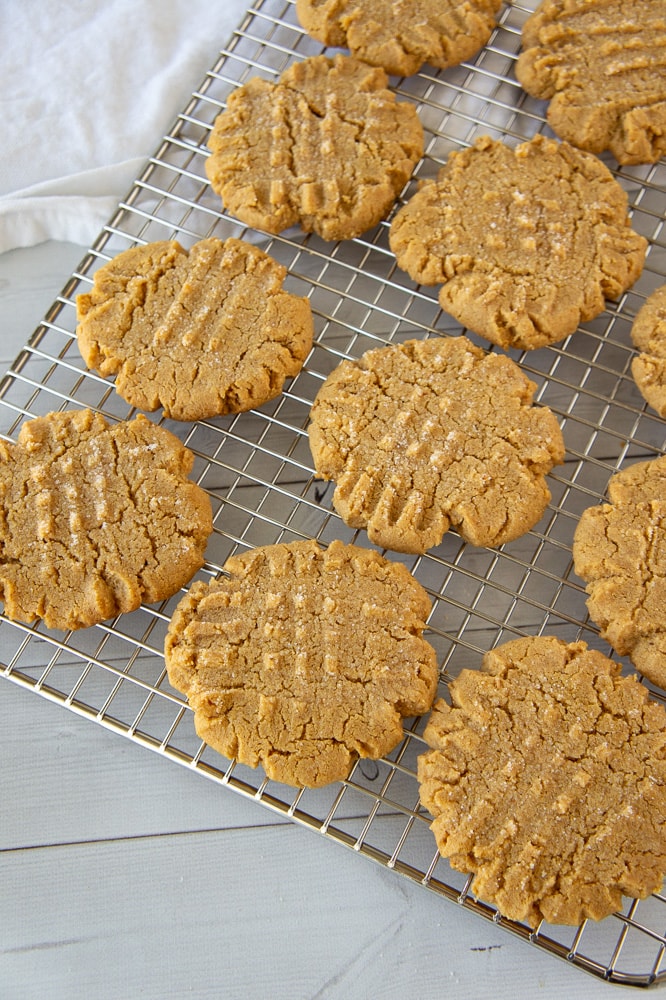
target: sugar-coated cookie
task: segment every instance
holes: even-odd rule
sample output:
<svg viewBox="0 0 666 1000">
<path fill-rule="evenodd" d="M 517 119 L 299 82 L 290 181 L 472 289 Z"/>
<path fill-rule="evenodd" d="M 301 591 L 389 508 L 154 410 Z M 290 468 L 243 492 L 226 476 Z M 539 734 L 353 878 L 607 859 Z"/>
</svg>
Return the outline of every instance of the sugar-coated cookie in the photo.
<svg viewBox="0 0 666 1000">
<path fill-rule="evenodd" d="M 102 416 L 86 409 L 53 413 L 23 423 L 16 444 L 0 443 L 0 594 L 7 618 L 28 622 L 40 618 L 52 629 L 77 629 L 138 608 L 141 603 L 165 600 L 187 583 L 203 563 L 204 550 L 212 528 L 211 506 L 205 491 L 188 479 L 194 457 L 173 434 L 142 416 L 110 426 Z"/>
<path fill-rule="evenodd" d="M 472 893 L 496 906 L 502 915 L 536 927 L 542 919 L 554 924 L 577 924 L 587 917 L 598 921 L 620 908 L 623 895 L 642 899 L 661 888 L 666 868 L 666 712 L 635 677 L 621 677 L 619 665 L 581 642 L 571 644 L 546 636 L 513 640 L 486 654 L 481 670 L 464 669 L 450 685 L 451 704 L 442 699 L 435 704 L 424 735 L 431 749 L 418 758 L 421 800 L 434 818 L 432 827 L 439 850 L 455 869 L 474 875 Z"/>
<path fill-rule="evenodd" d="M 516 75 L 523 88 L 533 96 L 548 100 L 547 119 L 555 133 L 580 148 L 595 153 L 610 150 L 620 164 L 653 163 L 666 153 L 666 15 L 663 0 L 544 0 L 525 23 L 522 32 L 523 51 L 516 64 Z"/>
<path fill-rule="evenodd" d="M 425 591 L 402 564 L 390 562 L 376 552 L 336 541 L 323 550 L 314 540 L 264 546 L 227 560 L 226 575 L 207 584 L 196 582 L 178 606 L 170 624 L 164 649 L 170 683 L 187 696 L 199 736 L 223 755 L 255 768 L 260 763 L 269 777 L 294 786 L 315 787 L 346 777 L 358 757 L 377 758 L 389 752 L 403 737 L 402 718 L 427 712 L 434 698 L 438 673 L 434 648 L 421 636 L 431 603 Z"/>
<path fill-rule="evenodd" d="M 87 365 L 105 376 L 116 375 L 116 391 L 134 406 L 151 412 L 162 406 L 166 416 L 179 420 L 194 420 L 249 410 L 280 394 L 287 377 L 297 375 L 312 345 L 313 325 L 309 301 L 283 290 L 286 269 L 257 247 L 240 240 L 209 238 L 194 244 L 188 252 L 176 241 L 161 241 L 125 250 L 95 272 L 92 290 L 77 297 L 77 342 Z"/>
<path fill-rule="evenodd" d="M 540 519 L 551 496 L 544 477 L 564 456 L 563 437 L 557 420 L 550 409 L 531 405 L 536 387 L 506 355 L 485 352 L 464 337 L 444 337 L 405 343 L 369 351 L 357 361 L 344 361 L 327 377 L 312 406 L 309 437 L 316 473 L 337 483 L 332 503 L 345 522 L 354 528 L 365 528 L 375 544 L 399 551 L 421 553 L 440 543 L 444 534 L 452 525 L 471 544 L 497 546 L 526 532 Z"/>
<path fill-rule="evenodd" d="M 655 459 L 629 465 L 610 479 L 608 487 L 609 502 L 589 507 L 582 513 L 574 535 L 573 551 L 575 572 L 586 582 L 589 614 L 618 655 L 628 656 L 639 671 L 656 684 L 666 688 L 666 455 Z"/>
<path fill-rule="evenodd" d="M 340 54 L 331 59 L 319 55 L 291 65 L 275 83 L 256 77 L 230 95 L 226 108 L 216 119 L 208 143 L 211 152 L 206 162 L 206 173 L 227 210 L 249 226 L 276 233 L 297 224 L 329 241 L 358 236 L 385 218 L 423 152 L 423 130 L 413 104 L 397 100 L 388 88 L 386 72 Z"/>
<path fill-rule="evenodd" d="M 657 288 L 648 298 L 638 312 L 631 329 L 631 340 L 640 353 L 632 360 L 631 369 L 636 384 L 647 403 L 662 417 L 666 417 L 666 284 Z"/>
<path fill-rule="evenodd" d="M 349 48 L 353 56 L 371 65 L 380 66 L 391 74 L 407 76 L 416 73 L 424 63 L 440 68 L 447 68 L 470 58 L 487 43 L 496 24 L 496 16 L 501 6 L 501 0 L 403 0 L 399 4 L 392 0 L 297 0 L 296 7 L 300 23 L 311 36 L 327 45 Z"/>
<path fill-rule="evenodd" d="M 515 147 L 487 137 L 480 138 L 471 148 L 452 153 L 435 180 L 426 182 L 391 221 L 390 244 L 399 264 L 415 281 L 427 285 L 442 285 L 438 298 L 443 309 L 466 327 L 499 346 L 535 349 L 560 340 L 603 311 L 606 298 L 614 299 L 635 282 L 642 270 L 648 242 L 630 228 L 627 195 L 598 157 L 539 135 Z"/>
</svg>

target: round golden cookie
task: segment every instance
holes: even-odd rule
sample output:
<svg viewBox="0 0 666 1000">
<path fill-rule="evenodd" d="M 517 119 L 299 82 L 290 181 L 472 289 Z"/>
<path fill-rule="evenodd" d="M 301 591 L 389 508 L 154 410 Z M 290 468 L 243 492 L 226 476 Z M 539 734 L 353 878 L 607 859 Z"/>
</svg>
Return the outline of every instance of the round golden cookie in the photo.
<svg viewBox="0 0 666 1000">
<path fill-rule="evenodd" d="M 608 489 L 609 502 L 586 509 L 581 516 L 574 535 L 573 550 L 575 572 L 586 582 L 589 614 L 605 638 L 619 655 L 629 657 L 637 669 L 656 685 L 666 688 L 666 455 L 656 459 L 632 464 L 610 479 Z"/>
<path fill-rule="evenodd" d="M 523 50 L 516 64 L 516 76 L 525 90 L 535 97 L 548 100 L 547 120 L 555 133 L 580 148 L 595 153 L 610 150 L 620 164 L 653 163 L 666 153 L 666 20 L 663 0 L 544 0 L 526 21 L 522 31 Z"/>
<path fill-rule="evenodd" d="M 46 414 L 23 424 L 16 444 L 0 443 L 0 594 L 7 618 L 28 622 L 40 617 L 49 628 L 78 629 L 138 608 L 142 602 L 162 601 L 177 592 L 203 564 L 203 555 L 212 527 L 211 505 L 205 492 L 187 478 L 193 463 L 193 456 L 173 434 L 142 417 L 110 426 L 102 416 L 87 409 Z"/>
<path fill-rule="evenodd" d="M 194 420 L 249 410 L 279 395 L 286 378 L 299 372 L 312 344 L 313 326 L 309 301 L 283 290 L 286 269 L 258 248 L 237 239 L 220 240 L 211 238 L 195 243 L 188 252 L 177 241 L 161 241 L 125 250 L 96 272 L 91 292 L 77 296 L 77 341 L 86 364 L 104 376 L 116 375 L 115 390 L 132 405 L 151 412 L 162 406 L 166 416 L 179 420 Z"/>
<path fill-rule="evenodd" d="M 544 476 L 564 458 L 564 445 L 558 422 L 549 408 L 531 406 L 536 385 L 506 355 L 486 353 L 463 337 L 408 342 L 367 352 L 359 361 L 344 361 L 327 377 L 312 406 L 309 439 L 317 475 L 337 483 L 332 503 L 345 522 L 356 529 L 364 527 L 375 544 L 402 552 L 421 553 L 440 543 L 445 532 L 453 525 L 464 539 L 476 545 L 498 545 L 522 535 L 538 521 L 551 497 Z"/>
<path fill-rule="evenodd" d="M 332 60 L 319 55 L 291 65 L 275 83 L 256 77 L 230 95 L 226 109 L 217 117 L 208 142 L 211 152 L 205 168 L 213 189 L 220 195 L 228 211 L 250 226 L 276 233 L 296 224 L 328 241 L 356 237 L 385 218 L 423 152 L 423 130 L 413 104 L 396 101 L 383 70 L 338 54 Z"/>
<path fill-rule="evenodd" d="M 666 711 L 634 677 L 620 677 L 620 666 L 582 642 L 568 644 L 550 636 L 512 640 L 485 655 L 481 670 L 464 669 L 450 685 L 451 706 L 442 699 L 435 704 L 424 734 L 430 749 L 417 760 L 421 800 L 434 818 L 432 827 L 440 853 L 459 871 L 474 874 L 472 890 L 479 898 L 495 905 L 504 916 L 536 926 L 542 920 L 555 924 L 577 924 L 587 917 L 598 921 L 620 908 L 623 895 L 641 899 L 660 889 L 666 869 Z"/>
<path fill-rule="evenodd" d="M 666 417 L 666 284 L 656 289 L 647 299 L 636 316 L 631 331 L 631 340 L 640 352 L 632 361 L 631 370 L 635 381 L 646 402 L 655 409 L 661 417 Z"/>
<path fill-rule="evenodd" d="M 398 4 L 391 0 L 297 0 L 296 9 L 300 23 L 309 34 L 326 45 L 349 48 L 353 56 L 371 65 L 380 66 L 390 74 L 407 76 L 416 73 L 425 62 L 437 68 L 447 68 L 470 58 L 487 43 L 496 24 L 496 16 L 501 6 L 501 0 L 471 0 L 463 3 L 459 0 L 405 0 Z"/>
<path fill-rule="evenodd" d="M 390 244 L 399 264 L 415 281 L 427 285 L 442 284 L 438 299 L 442 308 L 465 326 L 499 346 L 533 349 L 558 341 L 603 311 L 606 298 L 616 298 L 636 280 L 642 270 L 648 241 L 630 229 L 626 194 L 607 168 L 596 157 L 540 135 L 513 148 L 484 136 L 470 148 L 451 154 L 435 181 L 426 182 L 395 216 L 390 229 Z"/>
<path fill-rule="evenodd" d="M 336 541 L 323 551 L 314 540 L 265 546 L 229 559 L 224 568 L 228 575 L 208 584 L 195 583 L 177 607 L 164 644 L 169 682 L 189 699 L 198 736 L 222 754 L 252 767 L 262 764 L 268 777 L 294 786 L 317 787 L 346 777 L 357 757 L 377 758 L 389 752 L 403 737 L 402 718 L 427 712 L 434 698 L 438 673 L 434 649 L 421 635 L 431 606 L 425 591 L 402 564 L 392 563 L 375 552 Z"/>
</svg>

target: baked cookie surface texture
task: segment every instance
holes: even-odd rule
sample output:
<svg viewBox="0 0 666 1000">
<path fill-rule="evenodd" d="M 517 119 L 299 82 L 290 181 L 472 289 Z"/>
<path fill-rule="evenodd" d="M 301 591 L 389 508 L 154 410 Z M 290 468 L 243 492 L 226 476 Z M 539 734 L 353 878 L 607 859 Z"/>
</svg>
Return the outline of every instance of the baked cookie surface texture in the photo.
<svg viewBox="0 0 666 1000">
<path fill-rule="evenodd" d="M 365 528 L 374 544 L 403 552 L 422 553 L 440 542 L 451 525 L 471 544 L 496 546 L 522 535 L 540 519 L 551 496 L 544 476 L 564 458 L 564 444 L 559 424 L 550 409 L 531 405 L 536 386 L 506 355 L 487 353 L 464 337 L 442 337 L 371 350 L 357 361 L 343 361 L 327 378 L 312 405 L 309 438 L 317 476 L 337 483 L 332 503 L 345 522 L 355 528 Z"/>
<path fill-rule="evenodd" d="M 309 302 L 282 289 L 287 270 L 258 248 L 237 239 L 219 240 L 211 237 L 186 250 L 176 241 L 161 241 L 125 250 L 95 273 L 92 290 L 77 297 L 77 340 L 87 366 L 105 376 L 116 375 L 115 390 L 132 405 L 150 412 L 162 406 L 166 416 L 179 420 L 194 420 L 249 410 L 279 395 L 286 378 L 298 374 L 312 344 L 313 326 Z"/>
<path fill-rule="evenodd" d="M 230 95 L 226 108 L 217 118 L 208 141 L 210 152 L 205 168 L 213 190 L 220 195 L 227 211 L 249 225 L 275 234 L 295 224 L 328 240 L 348 239 L 364 232 L 385 218 L 423 152 L 423 130 L 413 104 L 395 99 L 384 71 L 339 54 L 332 59 L 321 56 L 310 57 L 289 67 L 275 83 L 255 77 Z"/>
<path fill-rule="evenodd" d="M 573 551 L 575 572 L 586 582 L 589 614 L 618 655 L 629 657 L 636 668 L 656 685 L 666 688 L 666 455 L 656 459 L 632 464 L 611 478 L 608 487 L 609 503 L 589 507 L 582 513 L 574 535 Z"/>
<path fill-rule="evenodd" d="M 662 285 L 651 294 L 638 312 L 631 329 L 631 340 L 640 352 L 632 361 L 631 370 L 635 381 L 646 402 L 662 417 L 666 417 L 666 285 Z"/>
<path fill-rule="evenodd" d="M 373 551 L 335 541 L 325 550 L 312 540 L 261 547 L 229 559 L 224 568 L 228 575 L 208 584 L 196 582 L 177 607 L 167 634 L 165 656 L 170 683 L 187 696 L 199 736 L 222 754 L 255 768 L 260 763 L 270 778 L 296 786 L 317 787 L 346 777 L 357 757 L 377 758 L 390 751 L 403 737 L 402 718 L 427 712 L 434 698 L 438 676 L 435 649 L 421 636 L 431 604 L 425 591 L 402 564 L 392 563 Z"/>
<path fill-rule="evenodd" d="M 425 285 L 441 284 L 439 299 L 442 309 L 471 330 L 503 348 L 533 349 L 557 342 L 603 311 L 606 298 L 614 299 L 635 282 L 642 270 L 648 242 L 630 228 L 627 196 L 612 174 L 595 156 L 538 135 L 514 148 L 484 136 L 471 147 L 451 154 L 435 180 L 426 182 L 391 221 L 390 244 L 399 265 L 414 280 Z"/>
<path fill-rule="evenodd" d="M 547 120 L 555 133 L 578 147 L 596 153 L 609 149 L 620 164 L 655 163 L 666 151 L 666 10 L 662 0 L 545 0 L 523 25 L 522 38 L 523 51 L 516 64 L 516 76 L 525 90 L 535 97 L 548 100 Z"/>
<path fill-rule="evenodd" d="M 327 45 L 349 48 L 353 56 L 369 64 L 382 67 L 391 75 L 410 75 L 416 73 L 424 63 L 440 68 L 447 68 L 470 58 L 487 43 L 495 26 L 502 0 L 401 0 L 397 3 L 393 0 L 297 0 L 296 9 L 300 23 L 311 36 Z"/>
<path fill-rule="evenodd" d="M 0 443 L 0 595 L 7 618 L 27 622 L 40 618 L 52 629 L 78 629 L 138 608 L 141 603 L 165 600 L 188 582 L 203 563 L 203 555 L 212 527 L 211 505 L 205 492 L 187 478 L 193 463 L 192 453 L 171 433 L 142 417 L 110 426 L 102 416 L 87 409 L 47 414 L 22 425 L 16 444 Z"/>
<path fill-rule="evenodd" d="M 660 889 L 666 868 L 666 713 L 635 677 L 621 677 L 619 665 L 581 642 L 567 644 L 556 638 L 536 637 L 511 641 L 485 655 L 481 670 L 464 669 L 450 685 L 450 702 L 437 700 L 423 735 L 431 749 L 417 759 L 421 800 L 434 818 L 432 827 L 440 853 L 458 870 L 473 874 L 472 890 L 481 900 L 494 904 L 504 916 L 536 927 L 542 919 L 554 924 L 577 924 L 585 918 L 600 920 L 620 908 L 623 895 L 641 899 Z"/>
</svg>

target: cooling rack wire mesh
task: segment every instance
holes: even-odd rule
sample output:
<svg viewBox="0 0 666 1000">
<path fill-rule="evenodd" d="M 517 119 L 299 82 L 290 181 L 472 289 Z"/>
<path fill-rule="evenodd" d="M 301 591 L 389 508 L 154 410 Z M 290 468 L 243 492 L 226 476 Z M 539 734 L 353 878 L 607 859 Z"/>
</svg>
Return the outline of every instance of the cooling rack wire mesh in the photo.
<svg viewBox="0 0 666 1000">
<path fill-rule="evenodd" d="M 418 287 L 400 270 L 388 248 L 386 221 L 360 238 L 334 245 L 292 229 L 275 238 L 247 229 L 225 214 L 205 179 L 206 141 L 212 124 L 232 90 L 256 74 L 272 80 L 292 62 L 323 50 L 299 28 L 293 4 L 284 0 L 257 0 L 212 68 L 0 385 L 0 433 L 13 440 L 23 420 L 52 410 L 88 406 L 116 421 L 133 415 L 108 382 L 86 370 L 75 341 L 75 295 L 89 288 L 96 268 L 130 245 L 174 237 L 187 247 L 200 238 L 237 236 L 256 243 L 287 267 L 289 290 L 310 297 L 315 321 L 315 345 L 303 369 L 278 399 L 254 412 L 192 424 L 164 423 L 195 453 L 194 479 L 211 494 L 215 526 L 201 578 L 215 576 L 229 554 L 257 545 L 314 537 L 324 544 L 336 538 L 368 545 L 365 535 L 347 530 L 331 507 L 331 489 L 314 477 L 306 430 L 310 406 L 323 379 L 344 358 L 410 338 L 462 332 L 438 307 L 436 289 Z M 383 761 L 358 763 L 346 782 L 316 791 L 290 789 L 208 750 L 195 735 L 190 711 L 167 683 L 162 652 L 166 627 L 180 594 L 169 601 L 69 635 L 0 620 L 0 646 L 4 676 L 345 845 L 587 971 L 613 982 L 646 987 L 664 978 L 666 898 L 656 894 L 595 925 L 531 928 L 506 920 L 470 895 L 469 882 L 438 857 L 425 812 L 419 806 L 414 762 L 423 748 L 421 719 L 409 723 L 400 746 Z M 522 634 L 554 634 L 568 641 L 579 639 L 610 653 L 586 615 L 584 588 L 572 569 L 571 541 L 580 512 L 604 498 L 609 477 L 628 461 L 663 452 L 664 423 L 646 409 L 631 376 L 630 322 L 649 293 L 666 279 L 666 163 L 618 170 L 607 160 L 629 197 L 633 227 L 650 240 L 646 266 L 634 288 L 558 346 L 511 355 L 538 385 L 537 402 L 550 406 L 561 423 L 567 448 L 566 462 L 548 478 L 553 498 L 543 519 L 527 536 L 496 551 L 468 546 L 452 531 L 425 557 L 399 557 L 426 587 L 433 603 L 428 632 L 441 664 L 442 686 L 464 666 L 477 667 L 485 650 Z M 418 178 L 433 177 L 450 153 L 487 134 L 514 143 L 547 131 L 544 104 L 526 96 L 512 74 L 522 25 L 537 1 L 505 3 L 494 36 L 473 61 L 452 69 L 390 81 L 398 96 L 415 104 L 426 132 L 425 154 L 402 198 L 409 196 Z"/>
</svg>

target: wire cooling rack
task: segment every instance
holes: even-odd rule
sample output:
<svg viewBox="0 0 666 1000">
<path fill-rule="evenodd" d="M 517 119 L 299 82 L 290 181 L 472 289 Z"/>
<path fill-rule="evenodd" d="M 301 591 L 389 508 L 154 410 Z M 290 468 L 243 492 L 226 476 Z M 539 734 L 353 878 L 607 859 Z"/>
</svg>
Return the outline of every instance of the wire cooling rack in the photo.
<svg viewBox="0 0 666 1000">
<path fill-rule="evenodd" d="M 314 537 L 324 544 L 336 538 L 368 545 L 365 535 L 348 530 L 331 508 L 332 489 L 314 477 L 306 430 L 310 406 L 325 376 L 344 358 L 411 337 L 461 333 L 460 327 L 438 308 L 436 289 L 418 287 L 397 267 L 389 248 L 386 221 L 360 238 L 334 245 L 292 229 L 275 238 L 247 229 L 225 214 L 205 178 L 206 139 L 230 92 L 255 74 L 273 80 L 292 62 L 323 50 L 299 28 L 293 4 L 284 0 L 258 0 L 115 213 L 0 385 L 0 432 L 11 441 L 25 419 L 54 410 L 87 406 L 116 421 L 133 415 L 109 383 L 86 370 L 75 340 L 75 295 L 89 288 L 96 268 L 130 245 L 174 237 L 187 247 L 200 238 L 237 236 L 256 243 L 287 267 L 289 289 L 310 297 L 316 326 L 315 344 L 303 369 L 279 398 L 254 412 L 191 424 L 165 423 L 195 454 L 194 478 L 211 496 L 215 526 L 201 578 L 214 577 L 229 554 L 256 545 Z M 664 978 L 666 900 L 661 894 L 636 903 L 598 924 L 587 922 L 577 928 L 529 927 L 505 919 L 471 895 L 468 881 L 438 856 L 425 812 L 419 805 L 414 762 L 423 748 L 421 719 L 407 725 L 402 743 L 385 760 L 358 763 L 346 782 L 315 791 L 294 791 L 211 751 L 195 736 L 190 710 L 167 683 L 162 652 L 166 626 L 180 596 L 89 629 L 66 634 L 0 620 L 4 676 L 343 844 L 587 971 L 613 982 L 645 987 Z M 560 344 L 529 353 L 509 352 L 538 385 L 537 402 L 550 406 L 560 420 L 567 448 L 566 462 L 549 477 L 553 500 L 541 522 L 526 536 L 497 550 L 469 547 L 452 531 L 428 556 L 400 558 L 427 589 L 434 603 L 428 626 L 441 663 L 442 686 L 464 666 L 477 667 L 485 650 L 522 634 L 553 634 L 610 652 L 586 615 L 585 592 L 572 570 L 571 540 L 580 512 L 603 499 L 610 476 L 629 461 L 663 453 L 665 424 L 646 408 L 631 376 L 630 323 L 648 294 L 666 279 L 666 163 L 613 171 L 629 195 L 633 227 L 650 240 L 644 273 L 631 290 Z M 537 1 L 506 3 L 491 40 L 473 61 L 443 72 L 424 71 L 408 79 L 391 81 L 399 98 L 415 103 L 426 133 L 425 154 L 402 198 L 410 194 L 417 178 L 433 177 L 449 154 L 485 133 L 514 143 L 546 131 L 545 105 L 526 96 L 512 75 L 523 23 Z"/>
</svg>

